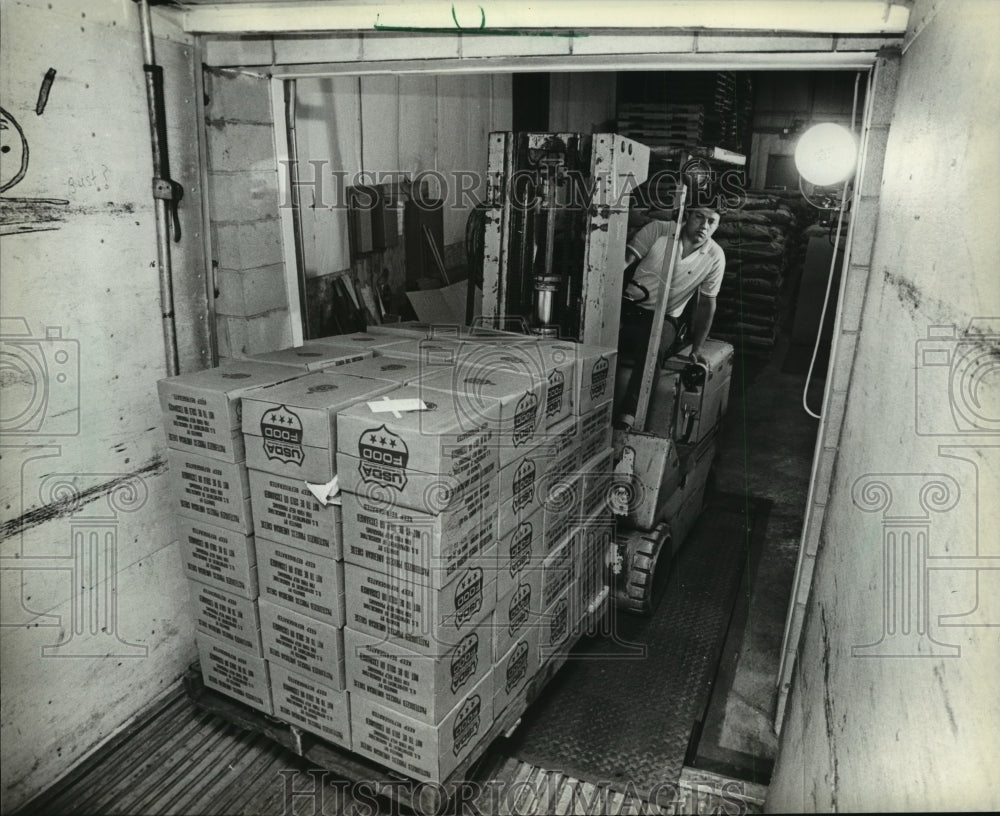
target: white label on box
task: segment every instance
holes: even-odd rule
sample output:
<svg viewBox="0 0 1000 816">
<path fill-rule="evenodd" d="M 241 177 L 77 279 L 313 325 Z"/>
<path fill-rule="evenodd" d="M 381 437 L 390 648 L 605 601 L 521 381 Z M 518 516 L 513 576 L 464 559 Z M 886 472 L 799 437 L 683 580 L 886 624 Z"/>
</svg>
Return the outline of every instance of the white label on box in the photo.
<svg viewBox="0 0 1000 816">
<path fill-rule="evenodd" d="M 351 745 L 349 696 L 346 691 L 333 689 L 297 672 L 290 671 L 283 666 L 270 663 L 274 716 L 298 726 L 326 740 L 350 749 Z"/>
<path fill-rule="evenodd" d="M 258 594 L 256 555 L 253 536 L 228 530 L 177 514 L 175 518 L 187 577 L 250 599 L 256 598 Z"/>
<path fill-rule="evenodd" d="M 310 553 L 263 539 L 257 539 L 260 597 L 335 626 L 342 626 L 344 622 L 344 591 L 343 562 Z"/>
<path fill-rule="evenodd" d="M 343 558 L 341 508 L 336 505 L 326 505 L 317 500 L 307 484 L 294 478 L 252 470 L 248 471 L 254 526 L 258 537 L 290 545 L 303 550 L 335 559 Z"/>
<path fill-rule="evenodd" d="M 494 609 L 496 600 L 496 582 L 494 574 L 479 567 L 465 567 L 451 583 L 439 590 L 414 582 L 406 575 L 377 572 L 348 563 L 345 568 L 346 607 L 349 611 L 347 625 L 363 633 L 386 637 L 392 641 L 423 654 L 439 654 L 442 648 L 455 645 Z"/>
<path fill-rule="evenodd" d="M 435 588 L 443 587 L 465 566 L 493 546 L 496 521 L 496 480 L 486 480 L 468 488 L 456 506 L 439 515 L 429 515 L 348 493 L 342 495 L 347 545 L 345 559 L 351 563 L 400 575 L 410 575 L 414 580 Z"/>
<path fill-rule="evenodd" d="M 268 714 L 273 714 L 267 668 L 264 660 L 199 633 L 196 638 L 203 679 L 206 686 L 238 699 Z"/>
<path fill-rule="evenodd" d="M 259 603 L 263 655 L 270 663 L 278 663 L 296 672 L 310 676 L 315 681 L 340 690 L 345 689 L 344 665 L 343 630 L 262 599 Z"/>
<path fill-rule="evenodd" d="M 436 655 L 421 655 L 398 645 L 345 628 L 346 672 L 350 693 L 366 695 L 414 718 L 432 725 L 438 723 L 481 678 L 492 669 L 492 635 L 489 617 L 477 629 L 466 634 L 459 643 Z"/>
<path fill-rule="evenodd" d="M 195 598 L 197 612 L 196 623 L 197 630 L 219 640 L 225 641 L 240 649 L 247 651 L 259 657 L 263 656 L 260 635 L 260 623 L 256 602 L 194 581 L 189 586 Z"/>
<path fill-rule="evenodd" d="M 243 533 L 249 533 L 253 530 L 249 499 L 249 487 L 246 469 L 242 463 L 230 463 L 168 448 L 169 478 L 176 510 L 181 514 Z"/>
</svg>

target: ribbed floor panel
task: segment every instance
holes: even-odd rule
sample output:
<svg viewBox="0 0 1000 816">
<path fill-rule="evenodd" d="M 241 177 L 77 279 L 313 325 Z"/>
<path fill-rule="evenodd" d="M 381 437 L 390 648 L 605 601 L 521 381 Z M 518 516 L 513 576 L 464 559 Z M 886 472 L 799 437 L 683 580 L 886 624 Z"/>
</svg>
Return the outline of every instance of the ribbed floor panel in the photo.
<svg viewBox="0 0 1000 816">
<path fill-rule="evenodd" d="M 374 798 L 369 791 L 354 789 L 344 780 L 314 766 L 260 734 L 247 732 L 197 708 L 186 695 L 178 691 L 147 721 L 82 766 L 19 813 L 58 816 L 65 814 L 152 816 L 175 814 L 182 816 L 310 816 L 365 813 L 393 814 L 407 811 L 384 798 Z M 514 759 L 491 754 L 483 761 L 478 778 L 472 782 L 459 812 L 527 816 L 546 814 L 664 813 L 630 796 Z"/>
</svg>

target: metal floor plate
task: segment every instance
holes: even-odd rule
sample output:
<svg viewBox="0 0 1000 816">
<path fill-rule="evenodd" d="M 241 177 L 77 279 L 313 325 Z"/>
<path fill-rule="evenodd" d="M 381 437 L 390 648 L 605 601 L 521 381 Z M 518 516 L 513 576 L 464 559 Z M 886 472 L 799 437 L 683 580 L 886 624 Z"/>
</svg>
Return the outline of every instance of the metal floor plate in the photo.
<svg viewBox="0 0 1000 816">
<path fill-rule="evenodd" d="M 615 614 L 606 634 L 586 639 L 523 719 L 521 727 L 502 748 L 521 760 L 600 784 L 662 800 L 674 798 L 694 726 L 704 714 L 750 547 L 754 524 L 762 528 L 769 503 L 726 495 L 714 497 L 674 561 L 660 605 L 651 619 Z"/>
</svg>

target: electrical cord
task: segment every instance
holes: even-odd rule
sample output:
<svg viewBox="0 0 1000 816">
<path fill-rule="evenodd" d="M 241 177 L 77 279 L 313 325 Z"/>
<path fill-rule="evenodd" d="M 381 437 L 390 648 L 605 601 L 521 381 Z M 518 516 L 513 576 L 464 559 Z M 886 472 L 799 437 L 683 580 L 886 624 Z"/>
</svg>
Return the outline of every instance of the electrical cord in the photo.
<svg viewBox="0 0 1000 816">
<path fill-rule="evenodd" d="M 837 250 L 839 246 L 844 214 L 846 210 L 847 191 L 852 185 L 845 183 L 842 190 L 834 241 L 824 298 L 816 333 L 816 338 L 802 394 L 802 406 L 805 412 L 811 417 L 818 420 L 822 418 L 820 414 L 813 411 L 808 405 L 808 391 L 822 338 L 822 331 L 828 307 L 837 260 Z M 857 71 L 855 79 L 851 119 L 851 133 L 855 131 L 858 94 L 858 89 L 861 73 Z"/>
</svg>

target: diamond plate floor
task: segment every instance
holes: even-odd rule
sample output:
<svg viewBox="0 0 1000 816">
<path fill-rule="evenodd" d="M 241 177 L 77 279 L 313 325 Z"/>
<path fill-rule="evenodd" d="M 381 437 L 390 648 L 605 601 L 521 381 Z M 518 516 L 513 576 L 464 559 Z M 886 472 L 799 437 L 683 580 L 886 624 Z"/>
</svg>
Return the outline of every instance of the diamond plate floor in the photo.
<svg viewBox="0 0 1000 816">
<path fill-rule="evenodd" d="M 586 640 L 530 710 L 504 750 L 525 762 L 653 799 L 674 796 L 695 725 L 704 716 L 742 575 L 753 546 L 759 546 L 769 503 L 726 494 L 714 497 L 674 562 L 662 601 L 651 619 L 616 614 L 607 634 Z"/>
</svg>

